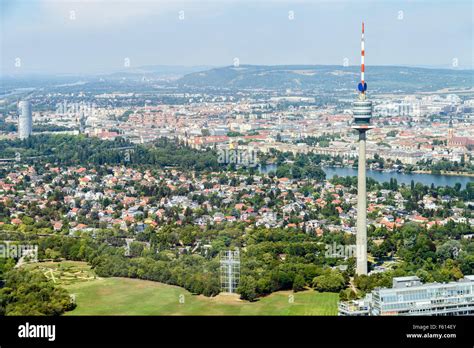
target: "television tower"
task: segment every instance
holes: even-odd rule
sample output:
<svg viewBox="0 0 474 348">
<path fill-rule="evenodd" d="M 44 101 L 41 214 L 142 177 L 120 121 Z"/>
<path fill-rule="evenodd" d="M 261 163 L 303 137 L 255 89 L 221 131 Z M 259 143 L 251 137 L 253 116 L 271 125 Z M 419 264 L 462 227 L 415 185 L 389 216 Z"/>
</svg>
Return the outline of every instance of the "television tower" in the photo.
<svg viewBox="0 0 474 348">
<path fill-rule="evenodd" d="M 358 130 L 359 140 L 358 173 L 358 188 L 357 211 L 356 255 L 356 274 L 361 275 L 367 275 L 367 226 L 366 215 L 367 211 L 366 192 L 366 132 L 375 127 L 370 126 L 370 122 L 372 115 L 372 102 L 368 100 L 366 95 L 367 85 L 365 81 L 365 53 L 364 30 L 364 23 L 362 23 L 361 48 L 361 80 L 358 86 L 359 94 L 357 99 L 353 103 L 353 108 L 354 124 L 352 128 Z"/>
</svg>

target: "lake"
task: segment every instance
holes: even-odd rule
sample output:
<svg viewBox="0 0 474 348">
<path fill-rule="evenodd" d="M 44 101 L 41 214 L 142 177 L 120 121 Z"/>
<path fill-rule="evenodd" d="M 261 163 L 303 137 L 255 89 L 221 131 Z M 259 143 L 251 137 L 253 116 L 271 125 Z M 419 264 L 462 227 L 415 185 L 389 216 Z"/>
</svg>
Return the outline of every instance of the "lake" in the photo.
<svg viewBox="0 0 474 348">
<path fill-rule="evenodd" d="M 397 180 L 398 184 L 405 184 L 410 185 L 411 181 L 418 182 L 430 186 L 433 184 L 436 186 L 449 186 L 453 187 L 456 183 L 460 183 L 464 189 L 468 182 L 474 182 L 474 177 L 427 174 L 415 173 L 384 172 L 383 172 L 367 169 L 367 176 L 379 182 L 389 182 L 392 177 Z M 345 176 L 357 176 L 357 168 L 341 167 L 322 167 L 328 179 L 336 175 L 344 177 Z M 276 171 L 277 165 L 271 164 L 263 168 L 259 168 L 261 172 L 266 173 L 272 171 Z"/>
</svg>

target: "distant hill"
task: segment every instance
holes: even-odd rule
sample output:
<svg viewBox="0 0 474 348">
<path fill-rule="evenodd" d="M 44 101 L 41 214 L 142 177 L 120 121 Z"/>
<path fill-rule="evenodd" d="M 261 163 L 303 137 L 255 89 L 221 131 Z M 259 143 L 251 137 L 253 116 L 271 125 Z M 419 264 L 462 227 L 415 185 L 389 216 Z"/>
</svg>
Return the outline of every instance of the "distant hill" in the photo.
<svg viewBox="0 0 474 348">
<path fill-rule="evenodd" d="M 67 87 L 101 81 L 105 81 L 111 83 L 125 79 L 132 81 L 141 81 L 145 79 L 156 80 L 173 81 L 189 74 L 211 69 L 214 66 L 180 66 L 154 65 L 152 66 L 145 66 L 124 68 L 116 71 L 91 74 L 52 74 L 42 73 L 6 74 L 0 75 L 0 81 L 2 89 L 0 89 L 0 95 L 5 91 L 16 88 Z"/>
<path fill-rule="evenodd" d="M 286 65 L 272 66 L 248 65 L 220 67 L 198 66 L 169 66 L 157 65 L 155 66 L 129 67 L 110 73 L 86 75 L 62 74 L 57 75 L 37 74 L 6 75 L 1 78 L 0 98 L 29 93 L 27 89 L 45 89 L 71 93 L 87 90 L 102 93 L 113 91 L 138 92 L 145 90 L 158 81 L 162 86 L 207 89 L 227 89 L 234 91 L 249 89 L 253 90 L 257 89 L 278 91 L 295 90 L 309 91 L 323 95 L 326 93 L 336 97 L 347 95 L 347 91 L 355 92 L 359 78 L 359 66 L 346 67 L 333 65 Z M 369 93 L 410 93 L 424 91 L 428 92 L 448 88 L 473 88 L 474 70 L 424 68 L 420 67 L 376 66 L 369 66 L 365 69 Z"/>
<path fill-rule="evenodd" d="M 231 66 L 190 73 L 177 80 L 177 85 L 192 87 L 207 87 L 237 89 L 259 89 L 282 90 L 288 89 L 299 90 L 324 90 L 331 91 L 349 89 L 354 90 L 359 80 L 359 66 L 353 66 L 347 67 L 331 65 L 286 65 L 274 66 L 242 65 L 238 67 Z M 369 90 L 373 92 L 404 92 L 429 91 L 447 88 L 473 88 L 474 70 L 435 69 L 408 67 L 384 66 L 368 66 L 365 71 Z"/>
<path fill-rule="evenodd" d="M 210 66 L 177 66 L 158 65 L 154 66 L 148 66 L 134 67 L 126 68 L 111 74 L 106 75 L 109 78 L 131 78 L 135 77 L 142 78 L 140 77 L 150 78 L 171 79 L 169 80 L 177 79 L 184 76 L 188 74 L 194 73 L 211 69 L 214 67 Z"/>
</svg>

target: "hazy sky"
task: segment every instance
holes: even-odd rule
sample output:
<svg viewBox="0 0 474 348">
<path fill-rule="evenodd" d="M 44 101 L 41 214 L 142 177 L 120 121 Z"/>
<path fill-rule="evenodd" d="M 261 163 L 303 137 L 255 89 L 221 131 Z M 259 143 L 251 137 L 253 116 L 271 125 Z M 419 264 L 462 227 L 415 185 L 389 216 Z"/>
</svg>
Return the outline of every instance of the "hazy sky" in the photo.
<svg viewBox="0 0 474 348">
<path fill-rule="evenodd" d="M 473 2 L 469 0 L 429 1 L 323 1 L 235 0 L 199 1 L 125 0 L 1 0 L 0 17 L 1 71 L 8 74 L 21 72 L 58 73 L 91 73 L 123 69 L 128 61 L 131 67 L 147 65 L 231 65 L 237 57 L 241 64 L 343 64 L 345 57 L 350 65 L 359 64 L 360 28 L 362 20 L 366 21 L 366 65 L 413 65 L 450 67 L 457 62 L 459 67 L 472 68 L 474 52 L 473 43 Z"/>
</svg>

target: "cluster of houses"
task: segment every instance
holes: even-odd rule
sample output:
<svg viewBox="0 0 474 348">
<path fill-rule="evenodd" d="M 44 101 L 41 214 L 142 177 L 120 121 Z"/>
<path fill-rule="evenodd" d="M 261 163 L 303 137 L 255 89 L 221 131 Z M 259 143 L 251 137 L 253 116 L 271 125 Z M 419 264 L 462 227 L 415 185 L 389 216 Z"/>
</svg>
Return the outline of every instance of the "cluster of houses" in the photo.
<svg viewBox="0 0 474 348">
<path fill-rule="evenodd" d="M 173 170 L 140 170 L 123 166 L 100 168 L 71 167 L 61 168 L 48 166 L 39 175 L 32 166 L 19 166 L 10 170 L 0 181 L 0 201 L 3 205 L 3 216 L 0 224 L 22 225 L 26 216 L 35 221 L 42 221 L 53 230 L 73 234 L 79 231 L 92 231 L 98 228 L 115 228 L 135 234 L 142 232 L 147 228 L 156 229 L 168 223 L 197 225 L 203 227 L 216 224 L 242 222 L 252 225 L 270 228 L 301 228 L 306 232 L 321 235 L 326 231 L 333 232 L 355 233 L 356 207 L 357 198 L 354 191 L 341 185 L 334 185 L 329 181 L 319 182 L 307 179 L 269 178 L 263 174 L 254 176 L 250 179 L 245 175 L 234 173 L 225 173 L 225 180 L 219 172 L 209 176 L 200 176 L 196 173 Z M 474 224 L 472 220 L 463 217 L 463 209 L 452 206 L 449 218 L 427 218 L 414 211 L 408 212 L 405 208 L 405 200 L 399 192 L 388 190 L 368 192 L 368 222 L 378 227 L 382 226 L 392 229 L 410 221 L 425 225 L 429 228 L 437 224 L 445 224 L 450 220 Z M 424 209 L 443 209 L 443 203 L 456 201 L 453 197 L 446 196 L 435 198 L 427 195 L 421 199 Z M 35 211 L 36 216 L 28 216 L 31 204 L 35 204 L 40 209 Z M 42 211 L 48 212 L 48 207 L 54 207 L 55 214 L 41 216 Z M 323 212 L 326 205 L 333 208 L 331 216 Z M 312 188 L 311 192 L 306 191 L 308 186 Z M 143 192 L 152 192 L 149 196 Z"/>
</svg>

